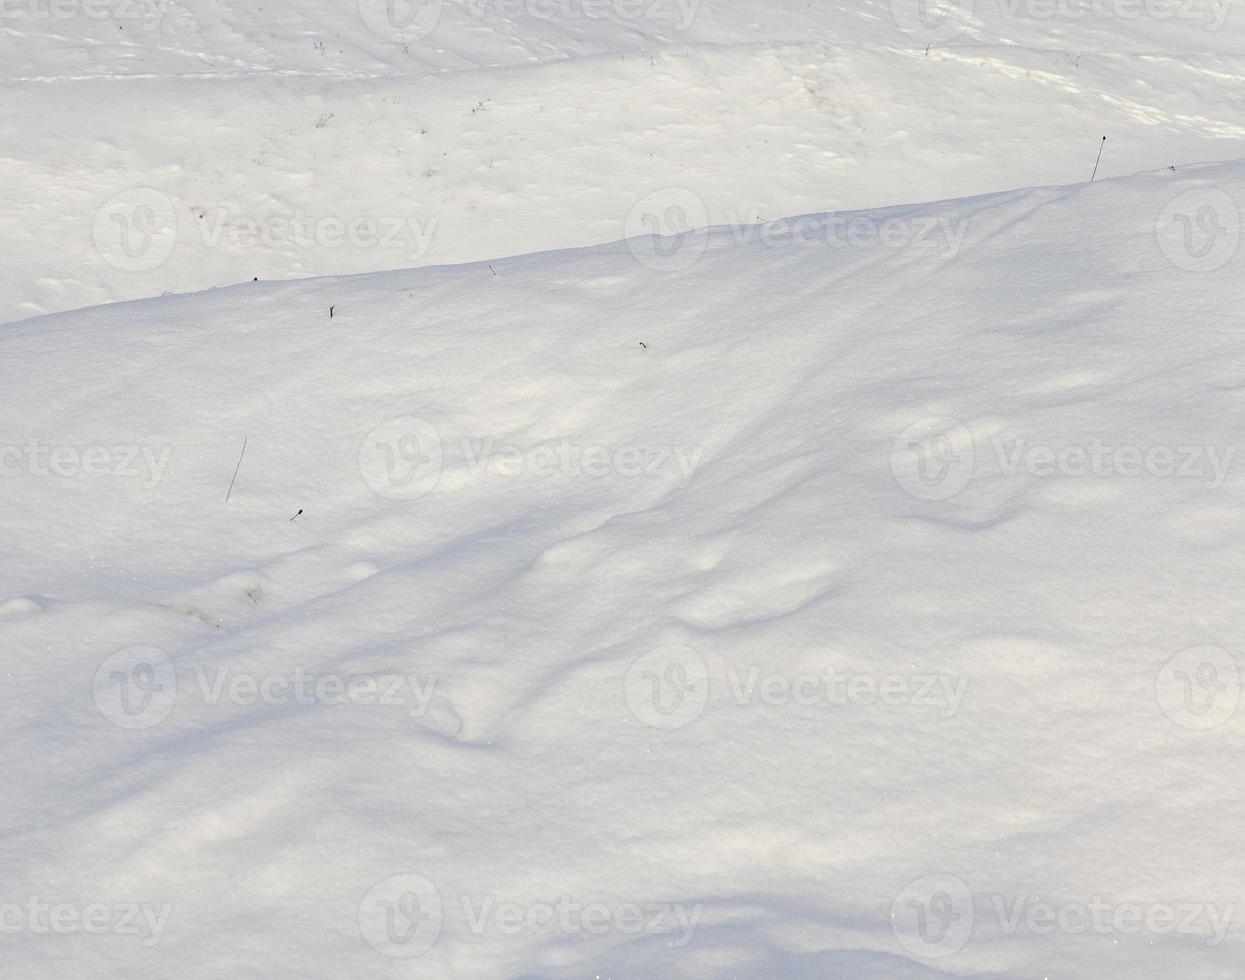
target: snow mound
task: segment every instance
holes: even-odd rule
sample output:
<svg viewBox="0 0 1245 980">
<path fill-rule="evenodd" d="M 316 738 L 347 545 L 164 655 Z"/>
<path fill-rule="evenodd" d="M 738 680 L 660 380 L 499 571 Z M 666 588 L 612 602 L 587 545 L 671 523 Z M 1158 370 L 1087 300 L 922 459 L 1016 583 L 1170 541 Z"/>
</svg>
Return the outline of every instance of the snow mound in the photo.
<svg viewBox="0 0 1245 980">
<path fill-rule="evenodd" d="M 464 265 L 233 287 L 41 317 L 0 330 L 3 508 L 6 794 L 2 803 L 6 962 L 15 975 L 239 976 L 636 977 L 1236 976 L 1245 952 L 1233 911 L 1243 868 L 1231 835 L 1245 813 L 1223 767 L 1245 744 L 1239 677 L 1242 438 L 1245 165 L 1235 163 L 867 212 L 837 213 Z"/>
</svg>

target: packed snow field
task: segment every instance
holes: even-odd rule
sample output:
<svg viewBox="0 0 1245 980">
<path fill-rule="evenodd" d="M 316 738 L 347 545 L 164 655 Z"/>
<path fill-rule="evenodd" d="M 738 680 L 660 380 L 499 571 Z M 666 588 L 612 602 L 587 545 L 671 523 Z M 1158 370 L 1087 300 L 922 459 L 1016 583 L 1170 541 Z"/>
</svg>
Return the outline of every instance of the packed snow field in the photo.
<svg viewBox="0 0 1245 980">
<path fill-rule="evenodd" d="M 497 0 L 259 5 L 18 0 L 0 6 L 0 96 L 11 136 L 0 159 L 0 410 L 0 653 L 7 694 L 0 722 L 8 790 L 0 800 L 0 959 L 5 977 L 809 978 L 1238 978 L 1245 970 L 1245 858 L 1234 840 L 1245 813 L 1230 761 L 1245 747 L 1238 584 L 1245 547 L 1245 249 L 1245 15 L 1226 2 L 853 4 Z"/>
</svg>

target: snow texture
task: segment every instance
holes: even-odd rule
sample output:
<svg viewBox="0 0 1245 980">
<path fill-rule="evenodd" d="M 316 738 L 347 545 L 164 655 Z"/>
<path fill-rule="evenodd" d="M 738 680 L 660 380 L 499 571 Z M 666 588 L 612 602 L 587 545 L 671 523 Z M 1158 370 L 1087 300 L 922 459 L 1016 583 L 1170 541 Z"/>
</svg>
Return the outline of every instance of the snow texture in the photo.
<svg viewBox="0 0 1245 980">
<path fill-rule="evenodd" d="M 3 304 L 0 338 L 0 641 L 5 794 L 0 799 L 0 972 L 7 977 L 320 977 L 911 980 L 942 978 L 1238 978 L 1245 969 L 1244 855 L 1232 842 L 1245 814 L 1231 762 L 1245 747 L 1239 581 L 1245 545 L 1245 289 L 1241 11 L 1212 31 L 1178 17 L 1026 16 L 946 4 L 950 21 L 912 21 L 902 0 L 852 6 L 705 1 L 681 30 L 613 2 L 602 19 L 515 3 L 428 5 L 391 37 L 373 7 L 310 2 L 290 9 L 185 0 L 141 28 L 119 16 L 33 17 L 37 4 L 3 8 Z M 424 253 L 326 240 L 325 217 L 436 224 Z M 316 226 L 303 243 L 211 244 L 199 228 L 302 213 Z"/>
</svg>

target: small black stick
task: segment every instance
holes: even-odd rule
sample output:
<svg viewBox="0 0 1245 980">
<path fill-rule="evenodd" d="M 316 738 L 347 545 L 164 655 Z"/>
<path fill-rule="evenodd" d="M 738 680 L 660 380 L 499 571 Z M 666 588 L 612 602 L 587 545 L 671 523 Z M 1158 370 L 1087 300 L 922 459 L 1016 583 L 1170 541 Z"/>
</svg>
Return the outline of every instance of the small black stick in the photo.
<svg viewBox="0 0 1245 980">
<path fill-rule="evenodd" d="M 290 522 L 294 521 L 303 514 L 303 509 L 299 509 L 299 510 L 294 516 L 290 518 Z"/>
<path fill-rule="evenodd" d="M 247 445 L 248 437 L 244 437 L 244 441 L 237 465 L 229 486 L 225 503 L 229 502 L 231 493 L 238 474 Z"/>
<path fill-rule="evenodd" d="M 1094 180 L 1101 158 L 1107 137 L 1104 136 L 1101 143 L 1097 161 L 1096 161 L 1093 173 L 1091 177 L 1091 183 Z"/>
<path fill-rule="evenodd" d="M 334 315 L 334 311 L 335 307 L 331 305 L 329 309 L 330 311 L 330 319 L 332 319 Z"/>
<path fill-rule="evenodd" d="M 495 277 L 497 274 L 491 265 L 490 263 L 488 266 Z"/>
</svg>

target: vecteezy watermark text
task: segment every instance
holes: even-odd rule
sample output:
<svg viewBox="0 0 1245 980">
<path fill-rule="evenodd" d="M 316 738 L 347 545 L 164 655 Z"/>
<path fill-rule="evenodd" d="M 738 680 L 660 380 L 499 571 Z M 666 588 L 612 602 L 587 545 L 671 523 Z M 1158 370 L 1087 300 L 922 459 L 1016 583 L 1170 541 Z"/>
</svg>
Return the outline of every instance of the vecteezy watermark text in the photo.
<svg viewBox="0 0 1245 980">
<path fill-rule="evenodd" d="M 928 0 L 890 0 L 893 21 L 906 34 L 920 44 L 943 44 L 967 33 L 979 22 L 1003 19 L 1012 20 L 1030 20 L 1040 23 L 1101 21 L 1135 22 L 1145 20 L 1158 23 L 1181 22 L 1208 32 L 1219 32 L 1225 24 L 1232 9 L 1232 0 L 949 0 L 939 3 Z"/>
<path fill-rule="evenodd" d="M 109 20 L 135 25 L 145 30 L 158 29 L 171 0 L 0 0 L 0 22 L 25 20 L 34 22 L 49 21 L 66 21 L 82 18 L 98 21 Z"/>
<path fill-rule="evenodd" d="M 722 237 L 736 247 L 861 249 L 877 247 L 923 251 L 951 260 L 960 252 L 969 230 L 969 219 L 932 215 L 913 216 L 890 213 L 851 212 L 801 216 L 767 220 L 754 211 L 745 215 L 730 207 L 722 211 L 722 221 L 711 221 L 703 198 L 687 188 L 667 187 L 648 193 L 631 208 L 623 221 L 623 233 L 630 254 L 645 267 L 664 272 L 683 272 L 697 262 L 708 247 L 708 227 L 712 224 L 725 232 Z"/>
<path fill-rule="evenodd" d="M 298 666 L 288 673 L 257 674 L 233 669 L 196 667 L 193 671 L 199 694 L 205 704 L 214 706 L 222 703 L 241 706 L 260 705 L 336 706 L 343 705 L 407 707 L 412 718 L 425 714 L 435 692 L 438 677 L 401 674 L 363 674 L 349 675 L 309 672 Z"/>
<path fill-rule="evenodd" d="M 889 672 L 877 674 L 843 671 L 833 664 L 818 672 L 778 673 L 755 664 L 745 667 L 722 663 L 711 670 L 708 660 L 687 646 L 667 645 L 648 652 L 630 665 L 623 682 L 626 702 L 633 715 L 647 726 L 668 730 L 680 729 L 699 719 L 715 696 L 719 703 L 732 703 L 736 706 L 761 705 L 780 709 L 794 707 L 905 707 L 933 709 L 941 719 L 957 715 L 968 688 L 968 677 L 932 672 Z"/>
<path fill-rule="evenodd" d="M 705 452 L 702 447 L 635 445 L 583 445 L 567 438 L 524 447 L 500 442 L 496 438 L 476 439 L 463 438 L 457 441 L 458 457 L 472 480 L 526 477 L 536 479 L 556 477 L 599 479 L 613 475 L 624 478 L 673 478 L 680 487 L 688 485 Z M 377 426 L 365 436 L 359 448 L 358 463 L 364 482 L 377 494 L 390 499 L 406 500 L 434 490 L 441 478 L 447 457 L 456 444 L 442 440 L 435 427 L 424 419 L 402 416 Z"/>
<path fill-rule="evenodd" d="M 467 0 L 466 7 L 472 18 L 481 19 L 490 13 L 510 20 L 524 16 L 537 20 L 573 22 L 583 20 L 633 23 L 642 22 L 677 32 L 683 32 L 691 29 L 701 0 Z"/>
<path fill-rule="evenodd" d="M 400 673 L 344 673 L 308 670 L 298 665 L 287 671 L 252 672 L 228 666 L 214 667 L 196 666 L 192 672 L 194 685 L 181 684 L 175 667 L 168 655 L 154 646 L 136 646 L 117 651 L 102 662 L 93 679 L 94 700 L 100 713 L 116 726 L 133 730 L 150 728 L 167 720 L 179 699 L 185 701 L 195 695 L 205 706 L 322 707 L 355 706 L 403 709 L 410 718 L 422 717 L 428 710 L 439 682 L 437 676 Z"/>
<path fill-rule="evenodd" d="M 1114 446 L 1096 437 L 1083 444 L 1066 445 L 1057 449 L 1046 445 L 1033 445 L 1023 438 L 1008 442 L 995 438 L 990 439 L 1001 474 L 1011 477 L 1020 471 L 1036 477 L 1064 476 L 1131 477 L 1146 476 L 1202 480 L 1209 489 L 1218 489 L 1226 481 L 1236 447 L 1194 446 Z"/>
<path fill-rule="evenodd" d="M 1055 934 L 1108 936 L 1173 935 L 1197 938 L 1206 946 L 1222 945 L 1236 910 L 1236 904 L 1215 905 L 1203 902 L 1122 902 L 1103 895 L 1093 895 L 1084 900 L 1055 901 L 1036 896 L 996 893 L 974 895 L 964 880 L 953 874 L 925 875 L 911 882 L 896 895 L 891 908 L 892 927 L 898 941 L 909 952 L 924 959 L 939 959 L 959 953 L 980 933 L 982 939 L 1021 934 L 1044 936 Z"/>
<path fill-rule="evenodd" d="M 422 874 L 407 873 L 388 877 L 373 887 L 359 904 L 358 917 L 361 934 L 375 950 L 390 958 L 407 959 L 423 955 L 436 944 L 447 921 L 476 937 L 488 935 L 513 936 L 591 935 L 650 936 L 664 937 L 672 948 L 681 948 L 690 943 L 703 912 L 703 905 L 662 902 L 605 901 L 565 895 L 549 900 L 514 900 L 495 895 L 458 894 L 457 901 L 444 901 L 443 890 Z"/>
<path fill-rule="evenodd" d="M 223 209 L 204 209 L 197 212 L 202 243 L 214 250 L 224 245 L 234 249 L 269 248 L 327 249 L 380 250 L 400 251 L 405 259 L 420 260 L 428 253 L 438 221 L 435 215 L 422 222 L 412 216 L 310 216 L 299 210 L 289 214 L 270 214 L 260 218 Z"/>
<path fill-rule="evenodd" d="M 1204 444 L 1144 445 L 1120 444 L 1095 435 L 1084 442 L 1053 444 L 1020 438 L 1006 439 L 991 435 L 983 448 L 963 423 L 949 417 L 931 417 L 910 425 L 892 443 L 890 455 L 891 474 L 902 489 L 921 500 L 947 500 L 959 494 L 978 476 L 984 475 L 992 456 L 995 472 L 1009 479 L 1021 474 L 1036 478 L 1169 478 L 1201 481 L 1208 489 L 1220 489 L 1228 479 L 1236 447 Z"/>
<path fill-rule="evenodd" d="M 40 478 L 47 477 L 69 480 L 109 477 L 139 481 L 143 489 L 153 489 L 162 482 L 172 455 L 171 447 L 146 445 L 88 446 L 48 445 L 35 436 L 20 445 L 0 445 L 0 478 L 24 474 Z"/>
<path fill-rule="evenodd" d="M 91 903 L 82 906 L 67 902 L 53 902 L 31 895 L 21 903 L 0 901 L 0 935 L 29 934 L 60 936 L 77 934 L 131 936 L 139 938 L 142 945 L 149 948 L 159 944 L 173 909 L 170 904 L 134 903 L 109 904 Z"/>
<path fill-rule="evenodd" d="M 429 252 L 439 219 L 434 214 L 423 220 L 411 215 L 341 214 L 309 215 L 301 210 L 252 214 L 225 207 L 196 207 L 180 218 L 172 198 L 158 189 L 137 186 L 117 193 L 97 209 L 92 225 L 92 236 L 98 253 L 110 265 L 127 272 L 151 272 L 166 263 L 179 245 L 234 253 L 254 249 L 319 251 L 386 252 L 403 261 L 420 261 Z"/>
</svg>

